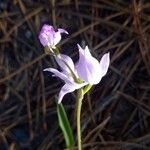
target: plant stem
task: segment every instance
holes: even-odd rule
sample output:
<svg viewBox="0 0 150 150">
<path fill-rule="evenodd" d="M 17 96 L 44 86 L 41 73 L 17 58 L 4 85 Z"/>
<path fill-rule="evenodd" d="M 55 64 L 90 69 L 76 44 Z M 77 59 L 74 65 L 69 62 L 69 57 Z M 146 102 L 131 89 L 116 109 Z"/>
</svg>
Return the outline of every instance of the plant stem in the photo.
<svg viewBox="0 0 150 150">
<path fill-rule="evenodd" d="M 83 96 L 83 91 L 81 88 L 79 91 L 78 89 L 77 103 L 77 136 L 78 146 L 78 150 L 82 150 L 81 137 L 81 125 L 80 121 L 81 111 L 82 102 Z"/>
</svg>

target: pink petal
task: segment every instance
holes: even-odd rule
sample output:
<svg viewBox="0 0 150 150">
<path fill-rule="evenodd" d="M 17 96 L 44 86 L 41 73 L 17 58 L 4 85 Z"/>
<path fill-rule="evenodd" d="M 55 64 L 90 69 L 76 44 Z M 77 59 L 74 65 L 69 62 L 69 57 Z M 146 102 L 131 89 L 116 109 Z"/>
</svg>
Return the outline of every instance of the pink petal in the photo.
<svg viewBox="0 0 150 150">
<path fill-rule="evenodd" d="M 53 26 L 45 24 L 43 25 L 41 30 L 45 30 L 49 31 L 53 30 L 54 32 L 54 30 Z"/>
<path fill-rule="evenodd" d="M 39 34 L 39 39 L 42 45 L 45 46 L 49 45 L 53 45 L 54 41 L 54 36 L 55 32 L 53 27 L 49 25 L 45 24 L 45 26 L 44 24 Z"/>
<path fill-rule="evenodd" d="M 44 47 L 48 45 L 49 41 L 47 35 L 44 33 L 40 33 L 39 35 L 39 39 L 41 43 Z"/>
<path fill-rule="evenodd" d="M 58 32 L 68 34 L 68 33 L 65 29 L 59 28 L 58 27 Z"/>
</svg>

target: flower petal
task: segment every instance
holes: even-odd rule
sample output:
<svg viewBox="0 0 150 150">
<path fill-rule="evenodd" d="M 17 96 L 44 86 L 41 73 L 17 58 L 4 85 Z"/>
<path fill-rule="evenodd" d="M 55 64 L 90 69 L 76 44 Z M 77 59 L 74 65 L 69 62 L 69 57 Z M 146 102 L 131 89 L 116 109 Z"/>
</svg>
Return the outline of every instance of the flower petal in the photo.
<svg viewBox="0 0 150 150">
<path fill-rule="evenodd" d="M 44 24 L 41 30 L 48 31 L 54 30 L 53 26 L 45 24 Z"/>
<path fill-rule="evenodd" d="M 73 82 L 69 79 L 71 78 L 68 78 L 65 74 L 61 72 L 56 69 L 52 68 L 47 68 L 45 69 L 44 70 L 44 71 L 48 71 L 54 73 L 54 75 L 58 77 L 63 80 L 64 80 L 65 83 L 71 84 Z"/>
<path fill-rule="evenodd" d="M 58 64 L 61 68 L 61 70 L 66 72 L 70 72 L 69 67 L 68 69 L 68 65 L 73 72 L 74 70 L 74 64 L 72 60 L 69 56 L 62 54 L 60 54 L 55 57 L 55 58 Z"/>
<path fill-rule="evenodd" d="M 70 80 L 70 78 L 61 72 L 60 72 L 57 70 L 53 68 L 48 68 L 44 69 L 44 71 L 48 71 L 54 73 L 54 75 L 62 79 L 63 81 L 64 79 L 65 84 L 61 89 L 60 94 L 59 92 L 58 103 L 60 103 L 61 102 L 65 94 L 72 92 L 75 90 L 80 88 L 88 84 L 88 83 L 85 82 L 80 84 L 76 83 L 72 80 Z"/>
<path fill-rule="evenodd" d="M 59 43 L 61 39 L 61 33 L 69 34 L 68 33 L 66 30 L 59 28 L 57 32 L 55 32 L 54 37 L 54 43 L 53 44 L 55 45 Z"/>
<path fill-rule="evenodd" d="M 74 83 L 69 84 L 65 84 L 61 89 L 58 97 L 58 103 L 62 103 L 61 102 L 64 96 L 68 93 L 70 93 L 78 89 L 79 89 L 84 86 L 88 84 L 89 83 L 86 83 L 78 84 L 74 82 Z"/>
<path fill-rule="evenodd" d="M 42 45 L 44 46 L 51 45 L 49 46 L 53 45 L 54 41 L 54 36 L 55 32 L 53 27 L 49 25 L 45 24 L 44 24 L 39 34 L 39 39 Z"/>
<path fill-rule="evenodd" d="M 102 77 L 101 74 L 99 66 L 99 63 L 97 59 L 92 56 L 87 46 L 86 47 L 84 51 L 78 44 L 79 52 L 79 60 L 77 64 L 75 65 L 76 67 L 77 72 L 80 78 L 85 81 L 92 85 L 94 84 L 98 84 L 100 81 Z"/>
<path fill-rule="evenodd" d="M 62 33 L 69 34 L 65 29 L 59 28 L 58 27 L 58 32 Z"/>
<path fill-rule="evenodd" d="M 40 32 L 39 37 L 40 42 L 44 47 L 48 45 L 49 41 L 47 35 L 45 33 L 41 33 Z"/>
<path fill-rule="evenodd" d="M 71 84 L 66 84 L 61 88 L 58 98 L 58 103 L 62 103 L 61 102 L 65 94 L 66 95 L 68 93 L 70 93 L 74 91 L 75 89 L 73 85 Z"/>
<path fill-rule="evenodd" d="M 107 54 L 104 54 L 100 61 L 100 63 L 101 75 L 103 76 L 107 73 L 110 62 L 110 53 L 105 53 Z"/>
<path fill-rule="evenodd" d="M 65 30 L 61 28 L 60 29 L 59 27 L 57 32 L 55 32 L 54 39 L 54 45 L 58 44 L 61 39 L 61 33 L 63 33 L 67 34 L 69 33 Z"/>
<path fill-rule="evenodd" d="M 53 40 L 53 45 L 55 45 L 59 43 L 61 39 L 61 35 L 60 32 L 55 32 Z"/>
</svg>

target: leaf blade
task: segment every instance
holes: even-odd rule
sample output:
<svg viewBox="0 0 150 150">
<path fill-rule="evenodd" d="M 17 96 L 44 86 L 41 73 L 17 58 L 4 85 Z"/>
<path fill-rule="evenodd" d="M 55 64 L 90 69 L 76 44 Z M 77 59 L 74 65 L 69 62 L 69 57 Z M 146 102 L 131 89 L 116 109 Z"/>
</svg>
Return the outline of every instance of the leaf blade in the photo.
<svg viewBox="0 0 150 150">
<path fill-rule="evenodd" d="M 63 106 L 61 102 L 60 104 L 57 104 L 57 113 L 59 124 L 60 127 L 63 133 L 66 144 L 66 147 L 69 148 L 73 147 L 75 142 L 74 141 L 73 133 L 68 119 L 67 115 Z"/>
</svg>

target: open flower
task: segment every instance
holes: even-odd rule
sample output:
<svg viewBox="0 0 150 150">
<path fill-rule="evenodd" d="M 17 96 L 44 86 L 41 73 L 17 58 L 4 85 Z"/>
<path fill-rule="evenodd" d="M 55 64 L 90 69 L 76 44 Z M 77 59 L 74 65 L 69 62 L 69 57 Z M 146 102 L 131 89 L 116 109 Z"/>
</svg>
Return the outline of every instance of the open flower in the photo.
<svg viewBox="0 0 150 150">
<path fill-rule="evenodd" d="M 87 46 L 85 47 L 87 48 L 83 49 L 78 45 L 79 51 L 79 60 L 75 65 L 70 57 L 66 55 L 60 54 L 56 56 L 55 57 L 56 60 L 62 71 L 61 72 L 56 69 L 52 68 L 48 68 L 43 70 L 45 71 L 49 71 L 53 73 L 54 73 L 55 76 L 57 76 L 63 80 L 64 80 L 65 84 L 61 89 L 60 94 L 59 92 L 58 103 L 60 103 L 61 102 L 65 94 L 70 93 L 76 90 L 77 89 L 79 89 L 86 85 L 90 84 L 91 85 L 98 84 L 106 73 L 108 69 L 110 61 L 109 54 L 109 53 L 104 54 L 100 61 L 100 62 L 95 58 L 92 56 Z"/>
<path fill-rule="evenodd" d="M 47 46 L 48 46 L 51 50 L 56 48 L 55 46 L 60 42 L 61 38 L 61 33 L 69 34 L 68 33 L 66 30 L 59 28 L 58 28 L 56 32 L 53 27 L 54 26 L 52 26 L 45 24 L 44 24 L 39 34 L 39 39 L 41 43 L 44 47 Z"/>
<path fill-rule="evenodd" d="M 76 73 L 74 64 L 72 60 L 69 56 L 61 54 L 60 54 L 55 57 L 55 58 L 57 62 L 61 68 L 62 71 L 61 72 L 54 68 L 48 68 L 44 69 L 44 71 L 48 71 L 54 73 L 54 75 L 58 77 L 64 81 L 65 83 L 63 87 L 61 88 L 58 98 L 58 103 L 62 103 L 61 102 L 65 94 L 70 93 L 76 90 L 77 89 L 79 89 L 84 86 L 88 84 L 89 83 L 84 82 L 80 83 L 77 83 L 74 78 L 74 75 L 77 79 L 77 75 Z"/>
<path fill-rule="evenodd" d="M 109 65 L 110 62 L 109 53 L 104 54 L 100 61 L 100 62 L 95 58 L 92 56 L 87 45 L 85 48 L 86 49 L 82 49 L 78 44 L 79 54 L 79 61 L 77 62 L 75 67 L 78 75 L 79 77 L 80 78 L 86 82 L 87 82 L 92 85 L 97 84 L 101 81 L 102 78 L 107 72 Z"/>
</svg>

